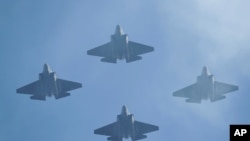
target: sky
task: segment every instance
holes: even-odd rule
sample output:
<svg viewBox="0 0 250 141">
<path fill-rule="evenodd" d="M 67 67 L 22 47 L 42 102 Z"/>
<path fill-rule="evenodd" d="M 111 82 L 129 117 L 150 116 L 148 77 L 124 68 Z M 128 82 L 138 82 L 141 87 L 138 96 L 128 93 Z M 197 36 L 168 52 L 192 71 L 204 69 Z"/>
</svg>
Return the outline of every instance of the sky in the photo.
<svg viewBox="0 0 250 141">
<path fill-rule="evenodd" d="M 0 141 L 81 141 L 85 140 L 106 141 L 106 136 L 92 134 L 94 130 L 115 121 L 123 105 L 127 106 L 130 112 L 134 114 L 136 120 L 159 126 L 159 131 L 149 133 L 144 141 L 163 141 L 167 140 L 176 141 L 224 141 L 229 140 L 229 124 L 250 124 L 250 115 L 248 109 L 250 101 L 249 90 L 250 64 L 246 61 L 250 60 L 250 29 L 249 8 L 250 0 L 211 0 L 207 1 L 195 0 L 147 0 L 109 0 L 105 1 L 89 0 L 63 0 L 45 1 L 31 0 L 14 1 L 1 0 L 0 5 L 0 82 L 1 86 L 0 93 Z M 142 60 L 130 63 L 119 61 L 115 64 L 100 62 L 101 58 L 87 55 L 88 50 L 110 41 L 110 37 L 118 24 L 122 27 L 124 32 L 128 34 L 129 40 L 153 46 L 156 51 L 142 55 Z M 201 72 L 203 66 L 207 66 L 210 72 L 214 75 L 216 80 L 239 86 L 239 90 L 231 93 L 226 94 L 227 98 L 217 102 L 204 101 L 200 104 L 186 103 L 184 98 L 172 97 L 173 92 L 196 82 L 196 78 Z M 37 80 L 45 63 L 49 64 L 52 70 L 56 72 L 58 78 L 79 82 L 83 84 L 82 88 L 71 91 L 71 96 L 57 100 L 52 97 L 42 101 L 30 100 L 29 95 L 16 94 L 16 89 Z"/>
</svg>

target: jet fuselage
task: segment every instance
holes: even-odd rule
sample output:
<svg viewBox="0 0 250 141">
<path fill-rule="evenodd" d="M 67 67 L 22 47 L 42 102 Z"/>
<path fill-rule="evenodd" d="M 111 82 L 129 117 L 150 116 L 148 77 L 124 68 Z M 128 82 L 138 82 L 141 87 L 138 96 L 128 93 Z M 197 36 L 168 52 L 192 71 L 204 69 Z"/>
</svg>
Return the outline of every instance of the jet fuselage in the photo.
<svg viewBox="0 0 250 141">
<path fill-rule="evenodd" d="M 126 63 L 131 63 L 129 62 L 137 61 L 142 59 L 141 55 L 140 57 L 139 55 L 154 51 L 154 49 L 153 47 L 131 41 L 128 40 L 128 35 L 123 32 L 122 28 L 118 25 L 117 24 L 115 31 L 115 33 L 111 35 L 111 38 L 109 42 L 107 43 L 87 51 L 87 54 L 90 55 L 102 57 L 104 57 L 100 60 L 103 62 L 116 63 L 118 58 L 120 60 L 126 59 Z"/>
<path fill-rule="evenodd" d="M 197 77 L 197 92 L 196 92 L 198 97 L 200 98 L 198 99 L 204 99 L 206 100 L 212 96 L 214 91 L 214 79 L 213 75 L 209 74 L 209 73 L 206 67 L 204 67 L 200 76 Z"/>
<path fill-rule="evenodd" d="M 106 139 L 109 141 L 121 141 L 124 139 L 122 138 L 127 138 L 131 137 L 131 140 L 134 141 L 146 138 L 148 136 L 144 135 L 144 134 L 158 130 L 159 130 L 159 127 L 154 125 L 152 125 L 134 120 L 134 116 L 128 112 L 128 110 L 125 105 L 124 107 L 123 105 L 122 110 L 120 115 L 117 115 L 117 121 L 108 125 L 95 130 L 94 131 L 95 134 L 104 135 L 110 136 Z"/>
<path fill-rule="evenodd" d="M 33 95 L 30 98 L 34 100 L 46 100 L 46 96 L 48 96 L 50 97 L 54 95 L 56 99 L 62 98 L 70 95 L 70 93 L 66 92 L 72 90 L 82 87 L 82 84 L 80 83 L 75 82 L 61 79 L 56 77 L 56 73 L 51 71 L 51 70 L 48 65 L 49 64 L 44 64 L 43 70 L 42 73 L 39 73 L 39 79 L 29 84 L 17 89 L 17 93 Z"/>
<path fill-rule="evenodd" d="M 186 102 L 193 103 L 201 103 L 201 100 L 205 100 L 210 99 L 211 102 L 213 102 L 224 99 L 227 97 L 223 95 L 225 94 L 236 90 L 238 90 L 238 86 L 221 82 L 215 81 L 213 75 L 209 73 L 206 67 L 203 67 L 201 75 L 197 77 L 197 82 L 193 84 L 181 89 L 174 92 L 173 95 L 173 96 L 180 97 L 184 97 L 189 99 L 186 99 Z"/>
<path fill-rule="evenodd" d="M 127 34 L 124 34 L 124 33 L 119 25 L 116 27 L 115 34 L 111 35 L 111 41 L 113 53 L 113 55 L 115 59 L 119 59 L 121 60 L 127 58 L 128 56 L 129 51 L 128 50 L 128 38 Z"/>
<path fill-rule="evenodd" d="M 39 74 L 39 78 L 41 86 L 41 93 L 42 95 L 51 97 L 53 95 L 57 95 L 58 93 L 58 89 L 56 81 L 57 80 L 56 75 L 56 73 L 51 71 L 48 65 L 46 64 L 45 63 L 43 70 L 43 72 Z"/>
<path fill-rule="evenodd" d="M 120 138 L 127 138 L 131 137 L 132 139 L 133 141 L 134 139 L 135 134 L 134 127 L 134 119 L 133 114 L 128 113 L 127 107 L 123 106 L 121 114 L 117 116 L 118 128 L 120 134 Z"/>
</svg>

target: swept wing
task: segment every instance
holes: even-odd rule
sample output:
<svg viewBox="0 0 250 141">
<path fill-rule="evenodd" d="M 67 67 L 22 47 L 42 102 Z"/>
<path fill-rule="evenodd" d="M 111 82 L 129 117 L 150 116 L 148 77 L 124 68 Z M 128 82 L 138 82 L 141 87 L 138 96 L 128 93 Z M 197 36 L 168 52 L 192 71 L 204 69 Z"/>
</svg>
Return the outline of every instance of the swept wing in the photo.
<svg viewBox="0 0 250 141">
<path fill-rule="evenodd" d="M 151 132 L 158 130 L 159 130 L 159 127 L 154 125 L 149 124 L 137 121 L 135 121 L 134 124 L 135 128 L 135 132 L 136 136 Z"/>
<path fill-rule="evenodd" d="M 173 93 L 173 96 L 179 97 L 192 98 L 192 97 L 195 93 L 197 83 L 195 83 L 191 85 L 177 91 Z"/>
<path fill-rule="evenodd" d="M 19 93 L 33 95 L 39 94 L 40 92 L 41 87 L 40 82 L 39 80 L 36 81 L 31 83 L 27 85 L 17 89 L 16 92 Z"/>
<path fill-rule="evenodd" d="M 150 52 L 154 51 L 154 48 L 153 47 L 138 43 L 131 41 L 128 42 L 130 52 L 130 56 L 134 56 Z"/>
<path fill-rule="evenodd" d="M 112 51 L 113 53 L 112 46 L 111 42 L 109 42 L 107 43 L 92 49 L 88 50 L 87 53 L 89 55 L 104 57 L 112 57 Z"/>
<path fill-rule="evenodd" d="M 222 82 L 215 81 L 214 83 L 215 93 L 216 95 L 220 95 L 228 93 L 233 91 L 238 90 L 238 86 L 224 83 Z"/>
<path fill-rule="evenodd" d="M 75 82 L 61 79 L 57 79 L 57 81 L 56 81 L 58 85 L 59 86 L 61 91 L 64 92 L 72 90 L 79 88 L 83 87 L 82 86 L 82 84 L 80 83 Z"/>
<path fill-rule="evenodd" d="M 114 137 L 112 136 L 117 136 L 117 122 L 113 122 L 115 123 L 112 123 L 106 126 L 99 128 L 95 130 L 94 129 L 94 134 L 104 135 Z"/>
</svg>

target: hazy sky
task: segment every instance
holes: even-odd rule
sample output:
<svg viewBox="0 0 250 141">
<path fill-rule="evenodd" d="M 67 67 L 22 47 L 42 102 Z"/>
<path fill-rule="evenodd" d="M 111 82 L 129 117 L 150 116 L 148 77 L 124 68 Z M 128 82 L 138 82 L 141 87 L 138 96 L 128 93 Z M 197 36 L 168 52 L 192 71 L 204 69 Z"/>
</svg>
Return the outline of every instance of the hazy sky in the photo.
<svg viewBox="0 0 250 141">
<path fill-rule="evenodd" d="M 90 0 L 45 0 L 41 1 L 35 0 L 10 1 L 2 0 L 0 4 L 0 82 L 1 86 L 0 93 L 0 141 L 106 141 L 106 136 L 94 135 L 93 130 L 113 122 L 121 111 L 122 105 L 127 105 L 130 112 L 134 114 L 136 120 L 160 126 L 160 131 L 149 133 L 146 141 L 229 141 L 229 124 L 250 124 L 249 106 L 250 98 L 249 94 L 250 88 L 250 67 L 249 63 L 250 55 L 250 35 L 249 0 L 188 0 L 154 0 L 150 1 L 140 0 L 108 0 L 104 1 Z M 144 55 L 142 60 L 126 64 L 124 60 L 113 64 L 100 62 L 101 57 L 87 56 L 86 51 L 110 41 L 110 35 L 114 33 L 116 24 L 120 24 L 124 32 L 128 34 L 129 40 L 156 47 L 155 51 Z M 83 83 L 83 88 L 71 91 L 71 96 L 56 101 L 53 97 L 43 101 L 30 100 L 28 95 L 16 94 L 16 89 L 38 79 L 38 74 L 42 71 L 43 63 L 48 63 L 52 70 L 56 72 L 59 78 Z M 239 86 L 239 90 L 228 94 L 226 99 L 213 103 L 209 101 L 204 101 L 200 104 L 185 103 L 185 99 L 173 97 L 172 92 L 196 82 L 196 78 L 201 72 L 203 66 L 207 66 L 210 72 L 214 75 L 216 80 Z"/>
</svg>

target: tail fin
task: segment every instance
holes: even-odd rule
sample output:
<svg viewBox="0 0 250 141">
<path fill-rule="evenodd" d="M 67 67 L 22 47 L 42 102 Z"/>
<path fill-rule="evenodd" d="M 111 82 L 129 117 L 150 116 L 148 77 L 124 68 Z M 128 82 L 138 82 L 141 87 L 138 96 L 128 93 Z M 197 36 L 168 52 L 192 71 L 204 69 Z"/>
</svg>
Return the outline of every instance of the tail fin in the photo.
<svg viewBox="0 0 250 141">
<path fill-rule="evenodd" d="M 102 58 L 101 61 L 104 62 L 112 63 L 116 63 L 116 59 L 110 58 Z"/>
<path fill-rule="evenodd" d="M 143 58 L 139 56 L 132 56 L 134 57 L 126 58 L 126 62 L 129 63 L 134 61 L 141 60 Z"/>
</svg>

